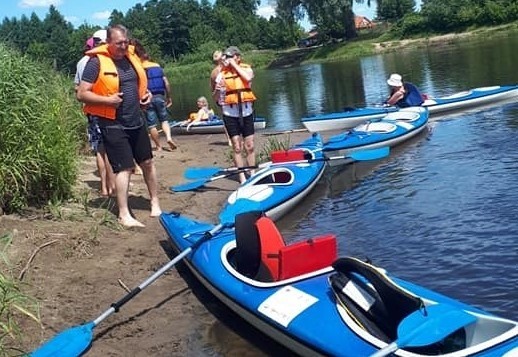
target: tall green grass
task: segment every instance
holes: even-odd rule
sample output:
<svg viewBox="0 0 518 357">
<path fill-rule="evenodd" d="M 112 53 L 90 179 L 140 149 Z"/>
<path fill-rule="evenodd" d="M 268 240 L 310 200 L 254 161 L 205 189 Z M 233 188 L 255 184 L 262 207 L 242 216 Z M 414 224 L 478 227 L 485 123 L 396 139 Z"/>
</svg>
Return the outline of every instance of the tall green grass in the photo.
<svg viewBox="0 0 518 357">
<path fill-rule="evenodd" d="M 6 256 L 12 241 L 12 234 L 8 233 L 0 235 L 0 328 L 0 356 L 9 356 L 20 355 L 20 350 L 16 347 L 19 343 L 21 335 L 20 325 L 27 317 L 39 323 L 39 311 L 37 302 L 33 299 L 22 292 L 20 288 L 20 284 L 18 280 L 12 276 L 12 269 Z"/>
<path fill-rule="evenodd" d="M 37 205 L 61 201 L 70 197 L 77 175 L 78 149 L 84 142 L 84 129 L 86 125 L 78 104 L 72 96 L 73 87 L 70 79 L 58 75 L 48 67 L 39 64 L 0 44 L 0 133 L 0 210 L 9 213 L 19 211 L 31 204 Z"/>
</svg>

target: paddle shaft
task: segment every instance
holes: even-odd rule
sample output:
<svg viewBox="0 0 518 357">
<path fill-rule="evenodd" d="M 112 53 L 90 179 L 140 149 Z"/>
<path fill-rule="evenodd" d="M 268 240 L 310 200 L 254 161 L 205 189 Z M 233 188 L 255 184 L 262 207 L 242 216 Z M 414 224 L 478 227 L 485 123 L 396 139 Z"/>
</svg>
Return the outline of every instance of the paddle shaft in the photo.
<svg viewBox="0 0 518 357">
<path fill-rule="evenodd" d="M 206 183 L 222 178 L 224 178 L 236 173 L 254 169 L 261 169 L 267 167 L 289 164 L 309 163 L 323 161 L 344 160 L 348 158 L 352 161 L 365 161 L 379 159 L 388 156 L 390 151 L 389 147 L 382 147 L 377 149 L 361 150 L 355 151 L 342 156 L 329 157 L 325 157 L 314 159 L 308 159 L 295 161 L 279 162 L 274 163 L 270 162 L 264 163 L 259 165 L 238 167 L 232 167 L 224 169 L 217 168 L 200 168 L 197 170 L 194 168 L 188 171 L 186 177 L 190 179 L 205 178 L 201 181 L 196 183 L 175 186 L 183 191 L 183 185 L 187 188 L 186 190 L 194 189 L 202 186 Z M 219 175 L 211 178 L 209 177 L 219 172 L 223 172 L 226 174 Z M 322 149 L 318 149 L 313 152 L 320 151 Z"/>
<path fill-rule="evenodd" d="M 220 224 L 204 234 L 202 238 L 195 242 L 192 246 L 187 248 L 148 278 L 137 287 L 132 290 L 126 295 L 118 301 L 112 304 L 110 308 L 108 309 L 97 318 L 92 323 L 96 326 L 105 319 L 115 312 L 118 312 L 120 308 L 137 295 L 148 286 L 151 284 L 172 267 L 200 245 L 211 238 L 215 234 L 224 228 L 224 224 Z"/>
</svg>

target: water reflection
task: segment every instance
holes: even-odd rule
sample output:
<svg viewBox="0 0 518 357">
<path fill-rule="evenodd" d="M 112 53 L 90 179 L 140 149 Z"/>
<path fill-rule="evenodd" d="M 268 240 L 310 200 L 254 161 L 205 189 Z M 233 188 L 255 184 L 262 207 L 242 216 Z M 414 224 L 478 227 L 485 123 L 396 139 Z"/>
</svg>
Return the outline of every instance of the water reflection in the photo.
<svg viewBox="0 0 518 357">
<path fill-rule="evenodd" d="M 401 146 L 379 165 L 371 164 L 371 171 L 351 167 L 330 180 L 330 193 L 311 207 L 307 220 L 302 220 L 290 229 L 290 236 L 299 238 L 330 232 L 340 236 L 339 252 L 369 258 L 385 267 L 394 274 L 474 305 L 506 317 L 517 319 L 518 295 L 518 243 L 517 239 L 518 193 L 514 188 L 518 174 L 518 152 L 513 148 L 518 130 L 516 126 L 510 127 L 508 123 L 516 123 L 518 106 L 517 102 L 448 120 L 438 122 L 432 135 Z"/>
</svg>

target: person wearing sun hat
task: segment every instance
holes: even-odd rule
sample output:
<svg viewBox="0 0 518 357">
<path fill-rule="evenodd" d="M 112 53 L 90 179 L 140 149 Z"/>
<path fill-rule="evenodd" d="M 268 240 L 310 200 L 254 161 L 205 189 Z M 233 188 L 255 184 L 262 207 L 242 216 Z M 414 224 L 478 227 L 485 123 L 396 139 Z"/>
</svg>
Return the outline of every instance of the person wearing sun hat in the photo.
<svg viewBox="0 0 518 357">
<path fill-rule="evenodd" d="M 413 84 L 409 82 L 403 82 L 402 75 L 394 73 L 389 76 L 387 83 L 390 87 L 390 95 L 385 103 L 389 105 L 394 105 L 402 108 L 412 106 L 420 106 L 424 101 L 423 97 L 421 93 L 417 87 Z"/>
<path fill-rule="evenodd" d="M 256 98 L 251 88 L 251 83 L 254 76 L 254 73 L 250 65 L 241 62 L 241 52 L 237 46 L 230 46 L 223 52 L 223 59 L 222 68 L 216 80 L 216 90 L 220 93 L 218 103 L 221 107 L 224 124 L 230 138 L 233 150 L 234 162 L 237 167 L 246 166 L 241 153 L 245 152 L 247 165 L 251 166 L 255 166 L 254 137 L 254 115 L 253 104 Z M 242 183 L 246 180 L 245 173 L 239 173 L 239 181 Z"/>
</svg>

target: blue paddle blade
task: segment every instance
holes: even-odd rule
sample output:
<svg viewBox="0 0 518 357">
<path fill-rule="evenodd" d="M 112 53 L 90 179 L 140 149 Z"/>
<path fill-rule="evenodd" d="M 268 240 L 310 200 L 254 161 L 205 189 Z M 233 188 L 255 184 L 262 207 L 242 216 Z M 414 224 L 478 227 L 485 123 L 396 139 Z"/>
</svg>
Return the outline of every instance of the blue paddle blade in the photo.
<svg viewBox="0 0 518 357">
<path fill-rule="evenodd" d="M 438 304 L 426 307 L 426 314 L 424 310 L 419 310 L 406 317 L 399 325 L 397 331 L 398 339 L 392 343 L 370 356 L 371 357 L 382 357 L 387 356 L 400 348 L 425 346 L 442 341 L 442 340 L 459 329 L 464 327 L 476 321 L 477 318 L 461 309 L 447 304 Z"/>
<path fill-rule="evenodd" d="M 386 157 L 390 154 L 390 149 L 387 145 L 386 147 L 376 148 L 378 149 L 361 150 L 353 152 L 347 155 L 348 156 L 357 161 L 366 161 L 380 159 Z"/>
<path fill-rule="evenodd" d="M 210 180 L 208 179 L 203 179 L 201 180 L 194 181 L 174 186 L 171 186 L 170 189 L 175 192 L 183 192 L 197 189 L 201 187 Z"/>
<path fill-rule="evenodd" d="M 398 338 L 397 343 L 399 347 L 408 346 L 416 347 L 429 345 L 438 342 L 442 340 L 455 331 L 476 321 L 477 319 L 474 315 L 470 314 L 459 308 L 446 304 L 439 304 L 426 307 L 426 314 L 420 310 L 413 313 L 408 316 L 402 321 L 398 327 Z"/>
<path fill-rule="evenodd" d="M 29 355 L 32 357 L 49 357 L 53 356 L 68 357 L 74 357 L 81 356 L 91 345 L 93 338 L 93 329 L 95 326 L 93 322 L 70 328 L 60 333 L 34 351 Z"/>
<path fill-rule="evenodd" d="M 224 208 L 224 210 L 220 213 L 219 218 L 221 223 L 228 226 L 229 225 L 233 226 L 235 222 L 235 216 L 241 213 L 260 210 L 260 203 L 249 199 L 241 198 L 237 200 L 232 204 L 227 204 Z"/>
<path fill-rule="evenodd" d="M 195 180 L 203 178 L 208 178 L 218 173 L 224 169 L 217 167 L 190 167 L 185 170 L 184 175 L 185 179 Z"/>
</svg>

